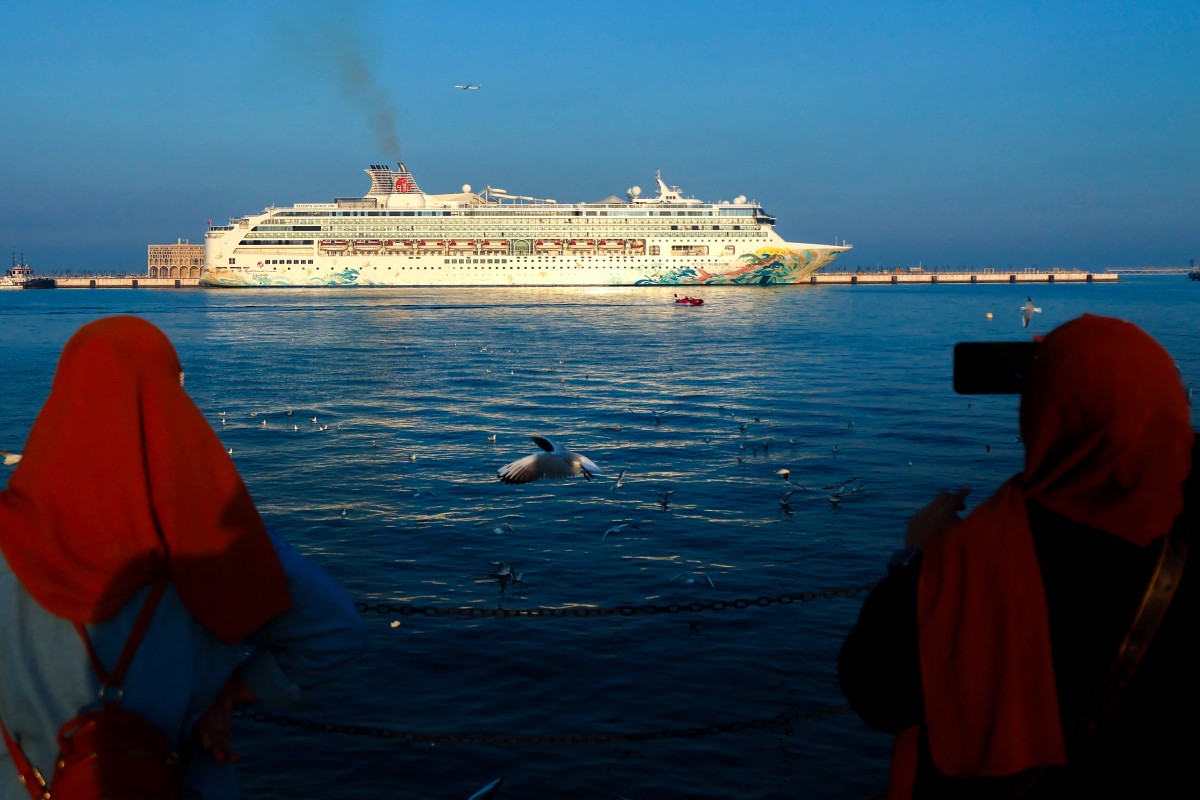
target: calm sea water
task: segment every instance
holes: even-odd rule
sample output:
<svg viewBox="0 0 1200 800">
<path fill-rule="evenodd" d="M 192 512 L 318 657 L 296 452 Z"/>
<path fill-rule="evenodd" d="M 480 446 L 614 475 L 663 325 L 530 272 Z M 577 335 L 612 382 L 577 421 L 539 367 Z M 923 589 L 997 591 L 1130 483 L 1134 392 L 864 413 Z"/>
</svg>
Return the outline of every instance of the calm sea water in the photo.
<svg viewBox="0 0 1200 800">
<path fill-rule="evenodd" d="M 675 307 L 669 289 L 299 290 L 67 290 L 0 293 L 0 449 L 19 450 L 49 387 L 60 348 L 80 324 L 111 313 L 138 313 L 162 327 L 178 346 L 192 395 L 228 447 L 269 524 L 336 576 L 357 601 L 426 607 L 605 608 L 764 598 L 857 586 L 878 580 L 910 514 L 941 489 L 970 484 L 976 503 L 1022 464 L 1014 397 L 961 397 L 951 392 L 951 347 L 958 340 L 1025 339 L 1086 311 L 1128 318 L 1154 334 L 1177 359 L 1186 383 L 1200 383 L 1196 312 L 1200 286 L 1181 276 L 1158 276 L 1105 285 L 705 288 L 701 308 Z M 370 651 L 320 703 L 288 714 L 322 722 L 453 737 L 437 746 L 239 721 L 243 781 L 248 798 L 465 798 L 495 777 L 505 777 L 499 798 L 849 798 L 877 796 L 884 785 L 889 741 L 848 714 L 733 732 L 736 723 L 839 707 L 834 660 L 862 600 L 839 595 L 810 603 L 676 614 L 538 619 L 461 619 L 369 613 Z M 533 450 L 533 433 L 586 453 L 605 470 L 596 480 L 506 486 L 495 480 L 498 467 Z M 535 737 L 640 734 L 711 726 L 721 733 L 670 739 L 501 748 L 460 742 L 471 734 Z M 835 507 L 818 488 L 853 478 L 864 488 Z M 488 562 L 504 560 L 525 576 L 520 583 L 502 584 Z M 1024 332 L 1018 309 L 1028 293 L 1043 310 Z M 604 537 L 620 521 L 638 525 Z"/>
</svg>

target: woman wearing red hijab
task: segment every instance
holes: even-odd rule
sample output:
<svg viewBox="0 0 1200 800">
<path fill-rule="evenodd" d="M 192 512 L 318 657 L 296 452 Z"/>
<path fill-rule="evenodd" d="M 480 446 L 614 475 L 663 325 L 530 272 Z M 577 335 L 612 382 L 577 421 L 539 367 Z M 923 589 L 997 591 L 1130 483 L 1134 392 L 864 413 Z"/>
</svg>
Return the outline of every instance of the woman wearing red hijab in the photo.
<svg viewBox="0 0 1200 800">
<path fill-rule="evenodd" d="M 958 519 L 967 490 L 942 494 L 910 521 L 906 544 L 867 601 L 839 659 L 839 680 L 852 705 L 868 724 L 896 735 L 888 797 L 1156 796 L 1196 790 L 1200 777 L 1190 765 L 1197 735 L 1177 733 L 1200 712 L 1199 662 L 1192 646 L 1196 616 L 1196 547 L 1186 547 L 1196 524 L 1198 492 L 1189 405 L 1177 369 L 1166 351 L 1132 323 L 1086 314 L 1053 330 L 1037 345 L 1022 396 L 1020 419 L 1026 466 L 962 521 Z M 1152 580 L 1176 563 L 1183 565 L 1172 580 Z M 1169 605 L 1157 619 L 1151 609 L 1165 596 Z M 1131 656 L 1148 639 L 1143 658 Z"/>
<path fill-rule="evenodd" d="M 105 318 L 81 327 L 64 348 L 49 396 L 32 429 L 20 461 L 0 499 L 0 718 L 31 762 L 47 775 L 52 771 L 58 726 L 95 701 L 97 681 L 75 624 L 84 625 L 102 664 L 115 663 L 153 582 L 164 578 L 168 584 L 123 683 L 122 707 L 138 712 L 165 731 L 176 751 L 188 752 L 197 725 L 211 709 L 221 709 L 233 686 L 242 700 L 283 701 L 334 678 L 366 642 L 358 616 L 345 593 L 316 567 L 268 532 L 231 461 L 209 424 L 183 389 L 183 374 L 172 344 L 155 326 L 134 316 Z M 237 797 L 233 773 L 212 763 L 232 754 L 216 725 L 200 726 L 205 739 L 191 760 L 190 785 L 202 797 Z M 0 748 L 0 798 L 24 796 L 4 747 Z"/>
</svg>

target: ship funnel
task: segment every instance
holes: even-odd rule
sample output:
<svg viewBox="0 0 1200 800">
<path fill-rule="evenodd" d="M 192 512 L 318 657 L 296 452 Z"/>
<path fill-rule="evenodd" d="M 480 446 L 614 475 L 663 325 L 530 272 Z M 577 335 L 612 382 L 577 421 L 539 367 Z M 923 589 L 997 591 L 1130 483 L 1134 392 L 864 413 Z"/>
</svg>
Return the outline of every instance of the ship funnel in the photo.
<svg viewBox="0 0 1200 800">
<path fill-rule="evenodd" d="M 415 179 L 402 162 L 397 162 L 398 170 L 393 170 L 385 165 L 372 165 L 365 170 L 371 179 L 372 183 L 368 196 L 384 196 L 394 194 L 400 194 L 421 193 Z"/>
</svg>

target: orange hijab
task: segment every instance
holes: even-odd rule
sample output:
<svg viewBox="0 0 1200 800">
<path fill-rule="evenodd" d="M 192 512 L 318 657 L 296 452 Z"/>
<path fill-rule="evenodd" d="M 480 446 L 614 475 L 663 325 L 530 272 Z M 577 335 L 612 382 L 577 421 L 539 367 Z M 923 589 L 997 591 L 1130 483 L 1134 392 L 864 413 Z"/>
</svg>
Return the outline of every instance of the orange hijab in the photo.
<svg viewBox="0 0 1200 800">
<path fill-rule="evenodd" d="M 89 323 L 75 333 L 64 348 L 48 399 L 31 430 L 22 458 L 0 497 L 0 547 L 17 577 L 38 603 L 54 615 L 84 624 L 112 618 L 137 591 L 165 569 L 188 609 L 207 630 L 226 643 L 241 640 L 291 605 L 286 579 L 263 523 L 233 464 L 206 419 L 181 387 L 181 367 L 171 341 L 151 323 L 132 316 L 116 316 Z"/>
<path fill-rule="evenodd" d="M 1145 547 L 1169 532 L 1184 505 L 1183 485 L 1190 471 L 1193 439 L 1188 402 L 1174 361 L 1156 341 L 1130 322 L 1086 314 L 1053 330 L 1038 347 L 1021 401 L 1020 424 L 1026 451 L 1025 467 L 958 526 L 930 541 L 924 556 L 919 583 L 919 644 L 927 730 L 933 762 L 943 774 L 960 777 L 1013 775 L 1031 767 L 1057 765 L 1066 761 L 1055 681 L 1045 594 L 1024 503 L 1031 499 L 1068 518 Z"/>
</svg>

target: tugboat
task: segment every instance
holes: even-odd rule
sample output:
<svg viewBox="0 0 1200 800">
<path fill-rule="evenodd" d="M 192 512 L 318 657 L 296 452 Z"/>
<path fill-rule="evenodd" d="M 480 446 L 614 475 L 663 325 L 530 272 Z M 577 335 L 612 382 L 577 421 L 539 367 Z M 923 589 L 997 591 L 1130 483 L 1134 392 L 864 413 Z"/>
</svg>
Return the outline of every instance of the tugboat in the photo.
<svg viewBox="0 0 1200 800">
<path fill-rule="evenodd" d="M 11 269 L 0 279 L 0 289 L 40 289 L 55 288 L 57 284 L 55 279 L 51 278 L 34 276 L 31 267 L 24 262 L 24 256 L 22 252 L 20 261 L 13 252 Z"/>
<path fill-rule="evenodd" d="M 688 296 L 680 297 L 676 294 L 674 295 L 676 304 L 699 306 L 704 302 L 702 298 L 695 298 Z"/>
</svg>

